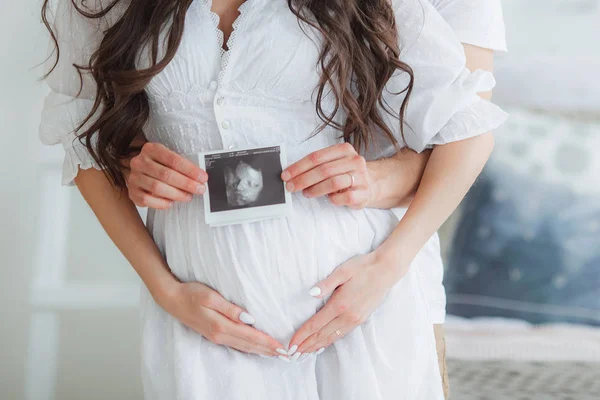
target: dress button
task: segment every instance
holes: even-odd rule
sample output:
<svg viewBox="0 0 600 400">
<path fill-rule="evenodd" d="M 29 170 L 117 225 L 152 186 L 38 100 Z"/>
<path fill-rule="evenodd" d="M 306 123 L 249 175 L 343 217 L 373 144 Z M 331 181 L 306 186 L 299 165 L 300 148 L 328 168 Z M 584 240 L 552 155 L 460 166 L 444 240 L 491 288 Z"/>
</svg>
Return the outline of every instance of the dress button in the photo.
<svg viewBox="0 0 600 400">
<path fill-rule="evenodd" d="M 227 121 L 223 121 L 221 124 L 222 128 L 225 129 L 229 129 L 230 125 L 231 124 Z"/>
<path fill-rule="evenodd" d="M 216 89 L 217 87 L 217 82 L 215 81 L 211 81 L 210 84 L 211 89 Z"/>
<path fill-rule="evenodd" d="M 224 97 L 220 97 L 217 99 L 217 103 L 220 107 L 221 106 L 224 104 Z"/>
</svg>

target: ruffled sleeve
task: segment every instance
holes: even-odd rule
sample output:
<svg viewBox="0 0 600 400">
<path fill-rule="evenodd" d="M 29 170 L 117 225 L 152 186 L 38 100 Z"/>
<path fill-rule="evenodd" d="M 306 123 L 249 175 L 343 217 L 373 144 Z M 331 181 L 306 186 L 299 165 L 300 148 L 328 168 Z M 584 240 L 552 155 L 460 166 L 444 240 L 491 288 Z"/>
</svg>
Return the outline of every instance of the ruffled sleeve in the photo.
<svg viewBox="0 0 600 400">
<path fill-rule="evenodd" d="M 388 106 L 397 115 L 395 117 L 382 110 L 382 116 L 398 141 L 419 152 L 431 147 L 465 139 L 492 131 L 503 123 L 509 115 L 492 103 L 479 97 L 478 93 L 491 90 L 496 84 L 493 74 L 484 70 L 471 71 L 466 68 L 466 58 L 463 47 L 451 28 L 430 3 L 424 0 L 394 0 L 393 4 L 399 35 L 401 50 L 400 59 L 412 68 L 414 75 L 414 88 L 406 109 L 404 124 L 404 141 L 401 133 L 397 113 L 406 94 L 393 94 L 403 90 L 408 82 L 408 74 L 398 70 L 388 82 L 383 94 L 384 99 Z M 388 139 L 389 145 L 383 145 L 379 156 L 389 156 L 396 150 Z"/>
<path fill-rule="evenodd" d="M 62 144 L 65 151 L 62 173 L 62 184 L 69 186 L 74 184 L 73 180 L 78 173 L 78 169 L 100 168 L 86 148 L 75 135 L 75 128 L 82 122 L 92 109 L 96 92 L 95 82 L 90 74 L 82 70 L 82 83 L 74 65 L 87 65 L 92 54 L 98 47 L 103 36 L 103 32 L 109 21 L 108 17 L 93 20 L 83 16 L 74 8 L 70 0 L 59 0 L 54 13 L 47 16 L 57 38 L 60 54 L 58 64 L 45 80 L 51 91 L 45 97 L 38 134 L 42 144 L 51 145 Z M 46 72 L 51 69 L 56 59 L 56 53 L 53 42 L 49 41 L 49 56 L 44 66 Z M 97 0 L 93 2 L 77 2 L 83 9 L 91 3 L 97 7 L 102 6 L 102 1 Z M 99 113 L 99 109 L 83 128 L 87 128 Z M 81 93 L 77 95 L 82 84 Z M 95 12 L 100 8 L 91 10 Z"/>
</svg>

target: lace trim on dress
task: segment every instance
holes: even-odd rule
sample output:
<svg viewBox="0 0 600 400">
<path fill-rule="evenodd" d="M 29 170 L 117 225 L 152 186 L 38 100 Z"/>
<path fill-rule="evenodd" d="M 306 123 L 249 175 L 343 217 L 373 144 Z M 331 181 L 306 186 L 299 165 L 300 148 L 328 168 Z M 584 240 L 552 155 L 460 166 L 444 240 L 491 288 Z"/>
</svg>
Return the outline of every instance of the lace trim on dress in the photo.
<svg viewBox="0 0 600 400">
<path fill-rule="evenodd" d="M 220 85 L 223 81 L 231 55 L 231 53 L 234 48 L 239 28 L 246 19 L 248 14 L 247 10 L 253 0 L 247 0 L 239 6 L 238 11 L 241 14 L 236 18 L 232 24 L 232 31 L 227 41 L 227 50 L 223 49 L 224 41 L 224 32 L 218 27 L 220 22 L 220 16 L 216 13 L 212 11 L 212 6 L 213 0 L 203 0 L 217 36 L 221 58 L 221 68 L 218 75 L 218 82 Z"/>
</svg>

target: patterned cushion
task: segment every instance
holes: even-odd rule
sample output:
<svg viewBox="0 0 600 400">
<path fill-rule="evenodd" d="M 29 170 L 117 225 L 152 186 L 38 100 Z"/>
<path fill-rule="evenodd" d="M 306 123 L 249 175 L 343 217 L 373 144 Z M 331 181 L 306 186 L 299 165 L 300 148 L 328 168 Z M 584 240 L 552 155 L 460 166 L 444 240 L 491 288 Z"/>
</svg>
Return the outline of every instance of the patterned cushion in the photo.
<svg viewBox="0 0 600 400">
<path fill-rule="evenodd" d="M 449 313 L 465 317 L 482 316 L 497 316 L 523 319 L 534 323 L 555 322 L 570 322 L 600 325 L 600 155 L 600 124 L 520 111 L 511 111 L 511 122 L 496 132 L 497 144 L 492 158 L 462 204 L 462 215 L 454 234 L 445 276 Z"/>
</svg>

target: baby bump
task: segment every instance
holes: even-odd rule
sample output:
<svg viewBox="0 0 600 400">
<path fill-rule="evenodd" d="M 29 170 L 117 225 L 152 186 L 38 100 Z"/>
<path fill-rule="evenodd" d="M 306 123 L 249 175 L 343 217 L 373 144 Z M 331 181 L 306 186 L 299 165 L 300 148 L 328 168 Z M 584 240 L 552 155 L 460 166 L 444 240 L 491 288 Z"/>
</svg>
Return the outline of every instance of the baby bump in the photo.
<svg viewBox="0 0 600 400">
<path fill-rule="evenodd" d="M 288 340 L 295 331 L 323 305 L 322 300 L 312 298 L 308 293 L 311 287 L 329 275 L 336 267 L 355 255 L 369 252 L 390 233 L 396 221 L 391 212 L 380 210 L 366 210 L 358 211 L 332 205 L 324 198 L 316 199 L 307 199 L 300 195 L 293 195 L 293 214 L 287 218 L 280 218 L 245 224 L 212 228 L 205 224 L 202 197 L 197 197 L 192 202 L 178 204 L 170 210 L 149 212 L 148 226 L 172 271 L 181 281 L 197 281 L 206 284 L 216 290 L 228 300 L 248 310 L 256 319 L 256 327 L 281 340 Z"/>
</svg>

